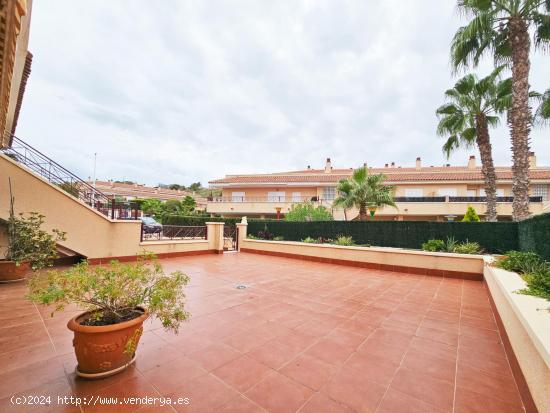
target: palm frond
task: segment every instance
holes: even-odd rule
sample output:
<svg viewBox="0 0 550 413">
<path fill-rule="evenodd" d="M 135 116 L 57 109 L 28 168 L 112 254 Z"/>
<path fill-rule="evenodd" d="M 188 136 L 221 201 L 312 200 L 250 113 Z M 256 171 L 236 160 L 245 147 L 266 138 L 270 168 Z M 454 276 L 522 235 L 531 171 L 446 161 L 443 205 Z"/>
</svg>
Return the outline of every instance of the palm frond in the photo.
<svg viewBox="0 0 550 413">
<path fill-rule="evenodd" d="M 533 16 L 533 20 L 535 24 L 535 28 L 534 41 L 535 47 L 540 49 L 546 52 L 550 49 L 550 14 L 534 13 Z"/>
</svg>

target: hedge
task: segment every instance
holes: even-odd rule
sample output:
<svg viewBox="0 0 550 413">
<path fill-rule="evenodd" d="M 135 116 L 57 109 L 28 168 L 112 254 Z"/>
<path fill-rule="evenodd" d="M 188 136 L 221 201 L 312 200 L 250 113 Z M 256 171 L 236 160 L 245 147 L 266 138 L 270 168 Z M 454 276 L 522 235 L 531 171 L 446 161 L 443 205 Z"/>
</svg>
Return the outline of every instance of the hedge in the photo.
<svg viewBox="0 0 550 413">
<path fill-rule="evenodd" d="M 530 251 L 535 252 L 550 262 L 550 213 L 540 214 L 527 220 L 520 222 L 518 230 L 519 238 L 519 246 L 521 251 Z"/>
<path fill-rule="evenodd" d="M 282 236 L 285 240 L 294 241 L 299 241 L 309 236 L 315 238 L 321 237 L 333 239 L 343 235 L 352 237 L 356 244 L 369 244 L 375 246 L 420 249 L 422 244 L 430 239 L 446 239 L 452 237 L 461 242 L 465 241 L 478 242 L 484 250 L 490 253 L 503 253 L 507 251 L 519 249 L 518 234 L 518 225 L 514 222 L 443 222 L 421 221 L 328 221 L 306 222 L 268 221 L 250 221 L 248 227 L 248 233 L 254 235 L 266 228 L 275 236 Z"/>
<path fill-rule="evenodd" d="M 218 217 L 196 216 L 165 215 L 163 218 L 163 224 L 168 225 L 193 226 L 203 226 L 207 222 L 223 222 L 227 225 L 231 226 L 235 226 L 235 224 L 241 222 L 241 218 L 226 218 Z"/>
</svg>

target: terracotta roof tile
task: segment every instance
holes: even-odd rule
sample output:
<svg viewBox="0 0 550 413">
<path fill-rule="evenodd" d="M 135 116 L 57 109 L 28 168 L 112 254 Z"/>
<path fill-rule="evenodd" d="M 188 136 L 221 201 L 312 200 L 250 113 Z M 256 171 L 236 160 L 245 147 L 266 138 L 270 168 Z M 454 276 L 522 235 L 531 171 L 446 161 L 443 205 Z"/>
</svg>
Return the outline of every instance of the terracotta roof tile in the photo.
<svg viewBox="0 0 550 413">
<path fill-rule="evenodd" d="M 463 167 L 430 167 L 417 170 L 416 168 L 370 168 L 369 173 L 384 173 L 387 177 L 387 182 L 444 181 L 478 181 L 483 180 L 480 168 L 470 169 Z M 333 169 L 331 173 L 325 173 L 321 170 L 310 170 L 291 172 L 280 174 L 236 175 L 230 175 L 223 178 L 208 182 L 213 185 L 219 184 L 282 183 L 295 183 L 299 182 L 310 183 L 335 183 L 342 179 L 348 178 L 351 175 L 352 169 Z M 550 168 L 536 169 L 530 171 L 530 175 L 531 179 L 546 179 L 550 180 Z M 497 179 L 506 180 L 512 180 L 512 173 L 510 168 L 497 168 Z"/>
</svg>

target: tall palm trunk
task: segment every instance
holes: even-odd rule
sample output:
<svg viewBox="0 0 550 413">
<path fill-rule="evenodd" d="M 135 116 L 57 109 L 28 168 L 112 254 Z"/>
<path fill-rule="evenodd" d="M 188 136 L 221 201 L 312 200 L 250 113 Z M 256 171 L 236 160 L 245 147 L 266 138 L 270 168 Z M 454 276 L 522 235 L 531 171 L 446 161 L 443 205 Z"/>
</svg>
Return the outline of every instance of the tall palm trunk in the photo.
<svg viewBox="0 0 550 413">
<path fill-rule="evenodd" d="M 366 221 L 367 219 L 367 214 L 366 205 L 361 204 L 359 208 L 359 213 L 360 221 Z"/>
<path fill-rule="evenodd" d="M 530 67 L 529 55 L 530 41 L 527 26 L 521 18 L 514 17 L 509 20 L 509 39 L 512 52 L 512 106 L 508 114 L 508 121 L 511 133 L 513 160 L 513 218 L 516 222 L 530 217 L 529 202 L 529 134 L 532 120 L 529 104 L 529 82 L 528 78 Z"/>
<path fill-rule="evenodd" d="M 476 142 L 480 152 L 482 167 L 482 174 L 484 178 L 486 198 L 486 221 L 497 221 L 497 215 L 496 174 L 492 154 L 492 146 L 490 140 L 488 125 L 486 116 L 482 112 L 476 116 Z"/>
</svg>

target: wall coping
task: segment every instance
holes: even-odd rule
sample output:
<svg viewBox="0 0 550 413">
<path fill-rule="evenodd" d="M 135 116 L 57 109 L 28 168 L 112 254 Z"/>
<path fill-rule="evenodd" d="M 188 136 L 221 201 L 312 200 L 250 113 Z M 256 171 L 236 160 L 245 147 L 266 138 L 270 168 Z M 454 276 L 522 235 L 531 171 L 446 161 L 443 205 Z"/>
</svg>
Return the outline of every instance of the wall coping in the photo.
<svg viewBox="0 0 550 413">
<path fill-rule="evenodd" d="M 527 284 L 519 274 L 495 267 L 491 265 L 494 261 L 494 257 L 485 257 L 485 263 L 486 269 L 490 272 L 494 279 L 495 283 L 503 294 L 512 309 L 524 328 L 547 365 L 550 369 L 550 310 L 550 302 L 542 298 L 528 295 L 518 294 L 514 292 L 527 287 Z"/>
<path fill-rule="evenodd" d="M 149 246 L 158 245 L 179 244 L 198 244 L 203 243 L 208 244 L 208 240 L 200 239 L 196 239 L 192 240 L 169 240 L 147 241 L 143 241 L 138 244 L 141 246 Z"/>
<path fill-rule="evenodd" d="M 225 223 L 223 222 L 205 222 L 205 225 L 225 225 Z"/>
<path fill-rule="evenodd" d="M 372 247 L 350 246 L 342 246 L 331 244 L 323 244 L 307 243 L 295 241 L 282 241 L 260 240 L 246 238 L 244 241 L 249 242 L 300 246 L 320 248 L 328 248 L 348 250 L 367 251 L 386 253 L 393 253 L 428 256 L 434 256 L 452 258 L 468 259 L 477 260 L 484 259 L 485 255 L 448 253 L 444 252 L 431 252 L 419 250 L 414 250 L 402 248 L 388 247 Z"/>
</svg>

